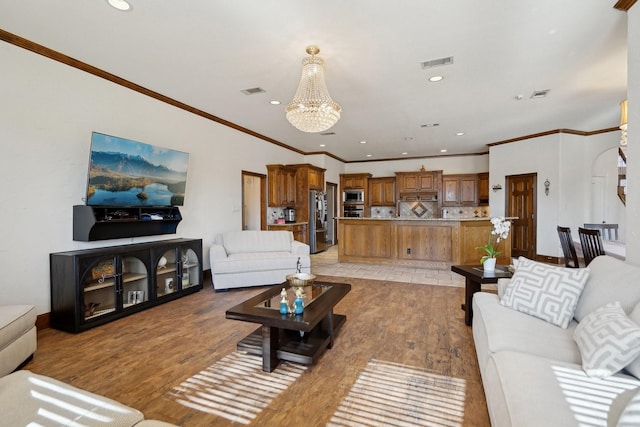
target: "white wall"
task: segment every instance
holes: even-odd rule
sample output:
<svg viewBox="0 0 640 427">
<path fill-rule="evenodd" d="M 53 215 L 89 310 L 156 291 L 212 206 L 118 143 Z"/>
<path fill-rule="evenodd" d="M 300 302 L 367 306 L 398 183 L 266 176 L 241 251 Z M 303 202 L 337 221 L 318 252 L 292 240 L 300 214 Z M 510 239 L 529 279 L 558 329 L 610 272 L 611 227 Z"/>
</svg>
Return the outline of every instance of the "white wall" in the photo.
<svg viewBox="0 0 640 427">
<path fill-rule="evenodd" d="M 49 269 L 49 253 L 77 249 L 183 237 L 203 239 L 205 269 L 209 268 L 208 249 L 216 233 L 241 228 L 241 170 L 266 174 L 266 163 L 301 163 L 303 159 L 301 155 L 173 107 L 104 80 L 5 43 L 0 43 L 0 61 L 3 69 L 0 81 L 0 139 L 2 146 L 0 169 L 3 184 L 2 217 L 0 224 L 0 271 L 4 272 L 0 291 L 0 303 L 27 303 L 36 305 L 38 313 L 50 312 Z M 83 204 L 87 176 L 91 131 L 97 131 L 138 141 L 189 152 L 190 160 L 183 218 L 176 235 L 155 236 L 94 242 L 76 242 L 72 240 L 72 205 Z"/>
<path fill-rule="evenodd" d="M 587 137 L 569 134 L 556 134 L 490 147 L 490 187 L 496 184 L 502 185 L 503 189 L 497 192 L 490 191 L 491 216 L 505 215 L 506 176 L 537 173 L 537 254 L 561 257 L 562 253 L 556 229 L 558 225 L 569 226 L 577 234 L 577 227 L 591 221 L 591 179 L 597 159 L 605 152 L 618 146 L 620 133 L 611 132 Z M 607 204 L 611 212 L 618 212 L 618 207 L 614 204 L 616 187 L 608 188 L 609 197 Z M 610 176 L 617 172 L 617 164 L 614 158 L 608 169 L 602 172 Z M 611 213 L 609 222 L 624 221 L 625 217 Z M 549 196 L 545 195 L 545 188 L 543 184 L 547 178 L 550 182 Z"/>
<path fill-rule="evenodd" d="M 628 121 L 627 176 L 628 182 L 626 211 L 627 209 L 627 260 L 632 263 L 640 265 L 640 148 L 638 144 L 640 144 L 640 4 L 636 4 L 627 12 L 628 22 L 628 97 Z"/>
<path fill-rule="evenodd" d="M 484 155 L 476 155 L 452 157 L 440 157 L 420 159 L 395 160 L 391 161 L 376 162 L 376 161 L 352 163 L 345 164 L 345 173 L 371 173 L 373 177 L 384 177 L 395 176 L 395 172 L 416 171 L 420 170 L 423 165 L 427 171 L 436 170 L 443 170 L 443 174 L 481 173 L 489 171 L 489 154 Z"/>
</svg>

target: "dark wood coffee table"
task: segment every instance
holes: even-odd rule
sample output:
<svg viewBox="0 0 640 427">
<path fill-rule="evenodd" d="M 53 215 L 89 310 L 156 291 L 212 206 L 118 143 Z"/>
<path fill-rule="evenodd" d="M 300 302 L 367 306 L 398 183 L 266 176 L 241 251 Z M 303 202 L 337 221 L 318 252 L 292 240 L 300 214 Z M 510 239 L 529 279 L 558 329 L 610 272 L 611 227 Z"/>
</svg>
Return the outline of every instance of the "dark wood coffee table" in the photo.
<svg viewBox="0 0 640 427">
<path fill-rule="evenodd" d="M 488 272 L 484 271 L 481 265 L 454 265 L 450 267 L 452 271 L 465 277 L 465 301 L 461 308 L 465 311 L 465 324 L 471 326 L 473 317 L 472 302 L 473 294 L 480 291 L 482 284 L 497 283 L 498 279 L 503 278 L 511 278 L 512 274 L 506 266 L 496 266 L 494 272 Z"/>
<path fill-rule="evenodd" d="M 261 324 L 261 326 L 237 344 L 237 350 L 263 356 L 263 371 L 272 373 L 281 359 L 297 363 L 312 364 L 326 348 L 332 348 L 336 333 L 346 321 L 346 315 L 333 314 L 333 308 L 351 289 L 350 284 L 338 283 L 316 282 L 311 286 L 303 287 L 305 304 L 304 312 L 300 315 L 280 314 L 280 293 L 283 287 L 287 289 L 291 303 L 293 299 L 293 289 L 286 284 L 276 285 L 238 305 L 226 310 L 226 318 Z"/>
</svg>

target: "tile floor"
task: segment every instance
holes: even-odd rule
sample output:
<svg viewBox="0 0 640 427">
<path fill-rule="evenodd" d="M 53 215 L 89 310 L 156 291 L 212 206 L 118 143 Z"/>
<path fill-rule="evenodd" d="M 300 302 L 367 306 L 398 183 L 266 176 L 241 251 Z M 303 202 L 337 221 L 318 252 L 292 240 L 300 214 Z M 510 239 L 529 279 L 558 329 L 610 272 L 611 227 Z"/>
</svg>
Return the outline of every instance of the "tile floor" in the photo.
<svg viewBox="0 0 640 427">
<path fill-rule="evenodd" d="M 459 287 L 464 287 L 464 277 L 450 271 L 450 266 L 427 265 L 423 268 L 409 267 L 380 264 L 350 263 L 338 263 L 338 248 L 335 244 L 326 251 L 311 255 L 311 270 L 313 274 L 320 275 L 361 278 L 379 280 L 385 280 L 409 283 L 416 283 L 432 285 Z"/>
</svg>

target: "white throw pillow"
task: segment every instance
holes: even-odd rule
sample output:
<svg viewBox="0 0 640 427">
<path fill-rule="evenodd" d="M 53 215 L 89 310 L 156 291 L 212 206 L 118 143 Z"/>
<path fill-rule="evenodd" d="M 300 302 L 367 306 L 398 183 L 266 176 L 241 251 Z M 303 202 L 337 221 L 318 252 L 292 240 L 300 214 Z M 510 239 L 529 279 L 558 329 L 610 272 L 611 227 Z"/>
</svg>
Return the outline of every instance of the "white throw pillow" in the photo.
<svg viewBox="0 0 640 427">
<path fill-rule="evenodd" d="M 507 278 L 499 278 L 497 282 L 497 293 L 499 300 L 500 298 L 501 300 L 504 295 L 506 289 L 511 283 L 511 279 Z"/>
<path fill-rule="evenodd" d="M 633 265 L 607 255 L 596 257 L 589 265 L 590 275 L 575 311 L 575 319 L 579 322 L 587 315 L 599 307 L 610 302 L 619 301 L 626 313 L 630 313 L 640 300 L 640 288 L 638 284 L 640 277 L 640 267 Z"/>
<path fill-rule="evenodd" d="M 614 374 L 619 371 L 640 355 L 640 327 L 629 318 L 621 307 L 620 303 L 616 301 L 599 308 L 589 314 L 579 323 L 574 332 L 574 338 L 581 354 L 583 369 L 588 376 L 596 378 L 604 378 Z"/>
<path fill-rule="evenodd" d="M 500 301 L 502 305 L 539 318 L 562 328 L 567 328 L 574 315 L 574 311 L 581 293 L 589 276 L 589 270 L 585 268 L 572 268 L 558 267 L 520 257 L 510 284 L 505 288 L 503 296 Z"/>
<path fill-rule="evenodd" d="M 624 409 L 617 422 L 616 427 L 636 427 L 640 425 L 640 392 L 636 392 L 632 399 L 628 403 Z"/>
</svg>

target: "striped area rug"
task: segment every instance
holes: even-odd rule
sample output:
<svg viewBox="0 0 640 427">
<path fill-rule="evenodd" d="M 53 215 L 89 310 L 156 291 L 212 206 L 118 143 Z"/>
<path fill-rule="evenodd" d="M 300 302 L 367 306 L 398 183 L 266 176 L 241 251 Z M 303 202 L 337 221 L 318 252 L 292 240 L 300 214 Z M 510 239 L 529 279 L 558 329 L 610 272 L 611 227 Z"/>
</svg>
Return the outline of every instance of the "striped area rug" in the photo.
<svg viewBox="0 0 640 427">
<path fill-rule="evenodd" d="M 241 424 L 248 424 L 275 398 L 299 377 L 307 368 L 303 366 L 282 361 L 273 372 L 267 373 L 262 370 L 262 357 L 235 352 L 211 366 L 186 380 L 172 390 L 171 395 L 174 400 L 187 407 L 222 417 Z"/>
<path fill-rule="evenodd" d="M 400 364 L 375 360 L 371 360 L 360 375 L 348 394 L 343 400 L 327 425 L 332 427 L 375 426 L 463 426 L 466 380 L 435 374 L 423 369 Z"/>
</svg>

